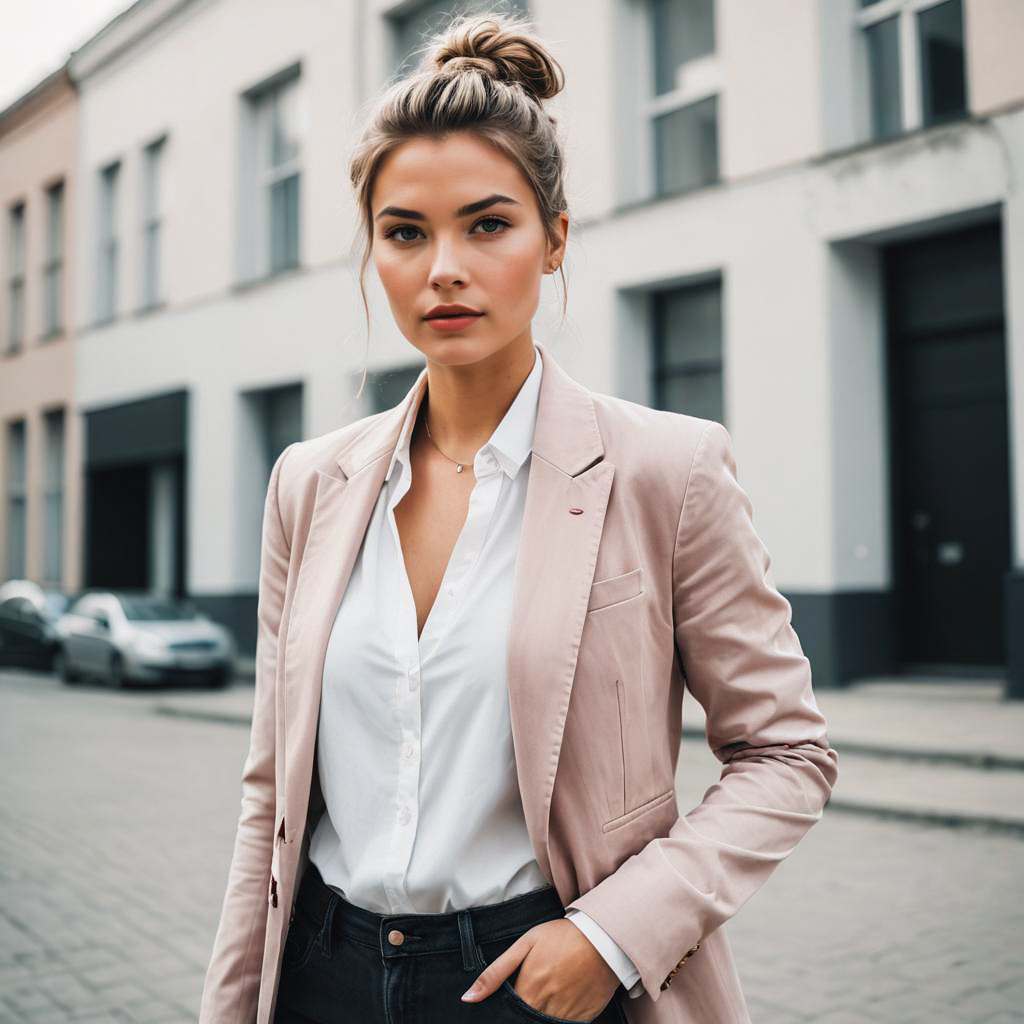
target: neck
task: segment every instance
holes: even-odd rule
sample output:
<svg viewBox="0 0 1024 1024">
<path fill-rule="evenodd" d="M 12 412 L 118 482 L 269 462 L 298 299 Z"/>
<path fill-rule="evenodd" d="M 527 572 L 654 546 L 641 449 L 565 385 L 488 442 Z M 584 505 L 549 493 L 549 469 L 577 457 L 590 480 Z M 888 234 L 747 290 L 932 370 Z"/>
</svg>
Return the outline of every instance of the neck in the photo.
<svg viewBox="0 0 1024 1024">
<path fill-rule="evenodd" d="M 527 336 L 524 342 L 511 344 L 484 360 L 472 364 L 448 365 L 428 361 L 426 390 L 419 409 L 418 423 L 429 422 L 430 438 L 447 457 L 463 463 L 471 463 L 477 450 L 486 443 L 507 412 L 534 365 L 535 351 L 532 340 Z"/>
</svg>

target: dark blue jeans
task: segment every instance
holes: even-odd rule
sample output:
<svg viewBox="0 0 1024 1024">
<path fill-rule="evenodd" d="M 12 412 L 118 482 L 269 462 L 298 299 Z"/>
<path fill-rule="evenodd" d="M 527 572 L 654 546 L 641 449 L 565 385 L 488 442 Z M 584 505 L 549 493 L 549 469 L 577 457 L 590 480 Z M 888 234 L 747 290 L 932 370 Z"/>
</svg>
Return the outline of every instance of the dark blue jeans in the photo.
<svg viewBox="0 0 1024 1024">
<path fill-rule="evenodd" d="M 553 886 L 500 902 L 447 913 L 380 915 L 350 903 L 324 883 L 315 864 L 309 863 L 302 879 L 284 950 L 274 1024 L 478 1024 L 565 1023 L 569 1019 L 552 1016 L 532 1007 L 513 991 L 518 968 L 499 989 L 478 1003 L 465 1003 L 460 998 L 480 972 L 534 925 L 564 917 L 564 909 Z M 626 1024 L 618 1000 L 628 998 L 621 984 L 593 1024 Z"/>
</svg>

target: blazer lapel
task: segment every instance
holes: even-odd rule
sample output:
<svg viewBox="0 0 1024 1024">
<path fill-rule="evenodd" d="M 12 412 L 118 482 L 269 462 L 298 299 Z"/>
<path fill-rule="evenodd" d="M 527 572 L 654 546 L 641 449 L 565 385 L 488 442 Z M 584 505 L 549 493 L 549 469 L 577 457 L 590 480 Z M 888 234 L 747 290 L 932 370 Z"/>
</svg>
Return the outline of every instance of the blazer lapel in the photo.
<svg viewBox="0 0 1024 1024">
<path fill-rule="evenodd" d="M 510 715 L 519 784 L 526 821 L 541 870 L 554 883 L 548 847 L 551 802 L 580 643 L 615 467 L 603 459 L 604 450 L 589 391 L 566 374 L 542 345 L 538 344 L 544 364 L 517 562 L 508 638 L 508 683 Z"/>
<path fill-rule="evenodd" d="M 511 725 L 519 786 L 527 825 L 537 859 L 547 879 L 552 879 L 548 842 L 551 800 L 581 636 L 615 467 L 603 459 L 604 450 L 589 391 L 566 374 L 539 342 L 543 368 L 509 624 L 507 674 Z M 291 842 L 297 827 L 296 808 L 306 807 L 310 792 L 325 657 L 330 633 L 409 406 L 420 401 L 426 382 L 425 368 L 401 403 L 378 418 L 335 456 L 340 474 L 317 470 L 316 494 L 289 616 L 285 648 L 283 699 L 287 800 L 286 836 Z"/>
<path fill-rule="evenodd" d="M 425 368 L 402 402 L 376 419 L 371 426 L 337 453 L 335 458 L 339 474 L 317 470 L 316 491 L 289 616 L 285 645 L 282 711 L 285 728 L 285 783 L 287 791 L 286 838 L 292 842 L 299 823 L 298 808 L 308 808 L 320 709 L 324 665 L 331 630 L 383 483 L 390 455 L 394 451 L 410 403 L 418 402 L 427 377 Z"/>
</svg>

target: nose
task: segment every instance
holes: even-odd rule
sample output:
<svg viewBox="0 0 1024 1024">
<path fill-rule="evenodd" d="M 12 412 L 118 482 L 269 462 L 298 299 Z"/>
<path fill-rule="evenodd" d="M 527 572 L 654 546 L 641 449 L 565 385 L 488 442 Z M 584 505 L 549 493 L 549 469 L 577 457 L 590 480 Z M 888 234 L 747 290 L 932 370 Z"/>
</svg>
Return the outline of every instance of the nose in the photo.
<svg viewBox="0 0 1024 1024">
<path fill-rule="evenodd" d="M 466 284 L 468 273 L 464 261 L 464 253 L 461 246 L 454 240 L 439 235 L 436 242 L 430 272 L 430 286 L 436 288 L 443 288 Z"/>
</svg>

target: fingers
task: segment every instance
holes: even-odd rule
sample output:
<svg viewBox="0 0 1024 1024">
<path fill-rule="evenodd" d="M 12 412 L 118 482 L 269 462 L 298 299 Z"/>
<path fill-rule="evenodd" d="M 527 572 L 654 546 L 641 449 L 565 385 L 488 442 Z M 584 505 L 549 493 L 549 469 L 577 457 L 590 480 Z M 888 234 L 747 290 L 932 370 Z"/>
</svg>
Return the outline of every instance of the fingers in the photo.
<svg viewBox="0 0 1024 1024">
<path fill-rule="evenodd" d="M 462 1001 L 473 1002 L 479 1001 L 487 997 L 497 990 L 522 962 L 534 944 L 532 929 L 520 937 L 481 972 L 471 986 L 461 997 Z"/>
</svg>

